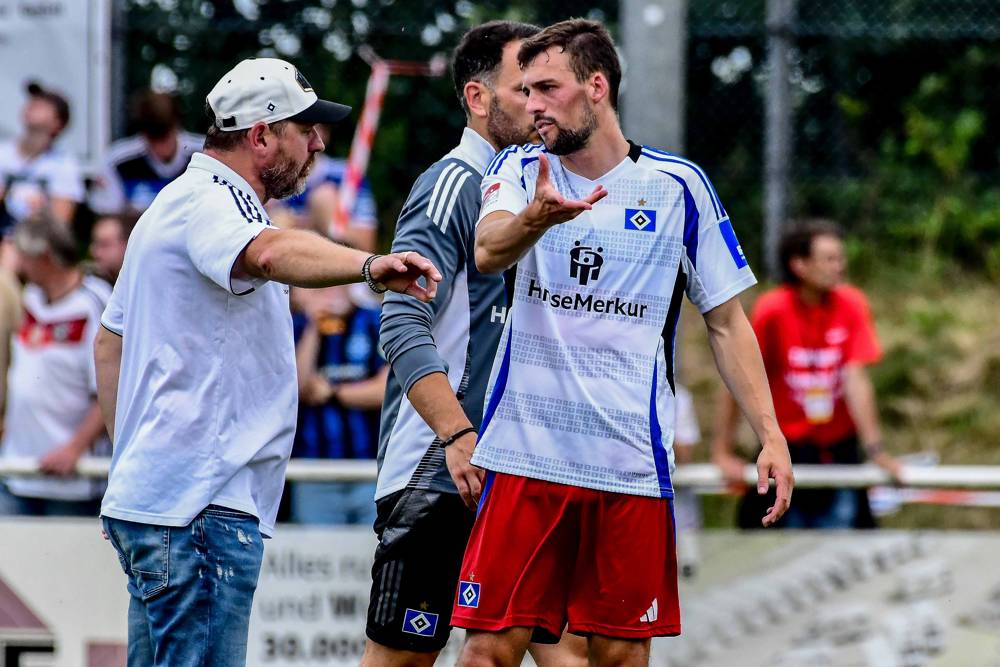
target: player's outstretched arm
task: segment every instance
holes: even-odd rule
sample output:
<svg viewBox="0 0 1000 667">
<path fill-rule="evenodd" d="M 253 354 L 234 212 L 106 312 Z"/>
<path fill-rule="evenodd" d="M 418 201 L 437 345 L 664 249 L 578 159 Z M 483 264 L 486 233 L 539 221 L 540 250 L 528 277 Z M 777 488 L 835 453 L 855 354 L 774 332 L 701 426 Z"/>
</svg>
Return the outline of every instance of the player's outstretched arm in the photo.
<svg viewBox="0 0 1000 667">
<path fill-rule="evenodd" d="M 539 158 L 539 168 L 534 197 L 525 209 L 516 215 L 507 211 L 496 211 L 480 221 L 476 232 L 475 255 L 477 267 L 482 273 L 496 273 L 504 271 L 517 262 L 550 227 L 573 219 L 585 211 L 590 210 L 595 203 L 607 195 L 607 190 L 599 185 L 586 197 L 580 200 L 565 199 L 553 185 L 550 178 L 548 159 L 544 153 Z"/>
<path fill-rule="evenodd" d="M 369 254 L 334 243 L 314 233 L 302 230 L 269 229 L 262 232 L 247 245 L 233 269 L 233 273 L 238 277 L 250 276 L 302 287 L 321 287 L 357 282 L 362 279 L 362 268 Z M 401 252 L 378 257 L 370 266 L 371 275 L 374 280 L 383 284 L 390 290 L 412 296 L 422 301 L 430 301 L 435 295 L 441 275 L 431 262 L 417 252 Z M 425 286 L 418 282 L 420 278 L 425 278 Z"/>
<path fill-rule="evenodd" d="M 758 479 L 758 493 L 765 494 L 768 489 L 768 477 L 776 481 L 776 503 L 767 512 L 762 521 L 764 526 L 772 526 L 787 510 L 790 504 L 794 481 L 791 463 L 786 441 L 777 422 L 757 339 L 739 301 L 734 298 L 705 313 L 705 319 L 716 364 L 726 385 L 764 447 L 757 461 Z"/>
</svg>

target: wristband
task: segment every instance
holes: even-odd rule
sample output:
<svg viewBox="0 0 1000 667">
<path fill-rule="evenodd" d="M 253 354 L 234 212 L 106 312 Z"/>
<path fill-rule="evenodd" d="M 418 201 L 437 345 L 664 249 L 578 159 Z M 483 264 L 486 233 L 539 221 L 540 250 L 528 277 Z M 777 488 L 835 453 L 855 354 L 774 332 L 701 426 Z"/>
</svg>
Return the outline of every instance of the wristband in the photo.
<svg viewBox="0 0 1000 667">
<path fill-rule="evenodd" d="M 382 294 L 386 292 L 388 288 L 384 285 L 374 280 L 371 274 L 371 264 L 382 255 L 372 254 L 366 260 L 362 268 L 362 276 L 370 289 L 377 294 Z"/>
<path fill-rule="evenodd" d="M 470 426 L 455 433 L 440 443 L 443 449 L 453 444 L 462 437 L 470 433 L 476 433 L 477 429 L 474 427 Z"/>
</svg>

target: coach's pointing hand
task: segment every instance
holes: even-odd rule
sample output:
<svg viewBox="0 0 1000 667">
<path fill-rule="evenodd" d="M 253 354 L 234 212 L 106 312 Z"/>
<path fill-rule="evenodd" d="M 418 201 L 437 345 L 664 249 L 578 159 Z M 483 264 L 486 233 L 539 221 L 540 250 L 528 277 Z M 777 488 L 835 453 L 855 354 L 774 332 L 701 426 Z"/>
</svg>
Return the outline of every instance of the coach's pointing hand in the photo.
<svg viewBox="0 0 1000 667">
<path fill-rule="evenodd" d="M 443 278 L 433 263 L 416 252 L 406 251 L 377 257 L 370 265 L 371 278 L 392 291 L 412 296 L 421 301 L 428 302 L 436 295 L 438 282 Z M 425 286 L 419 283 L 420 278 L 425 278 Z"/>
<path fill-rule="evenodd" d="M 579 200 L 565 199 L 551 182 L 549 162 L 547 157 L 543 152 L 539 157 L 539 168 L 534 199 L 523 212 L 525 219 L 545 228 L 574 219 L 585 211 L 592 209 L 593 204 L 607 196 L 608 192 L 602 185 L 597 185 L 589 195 Z"/>
</svg>

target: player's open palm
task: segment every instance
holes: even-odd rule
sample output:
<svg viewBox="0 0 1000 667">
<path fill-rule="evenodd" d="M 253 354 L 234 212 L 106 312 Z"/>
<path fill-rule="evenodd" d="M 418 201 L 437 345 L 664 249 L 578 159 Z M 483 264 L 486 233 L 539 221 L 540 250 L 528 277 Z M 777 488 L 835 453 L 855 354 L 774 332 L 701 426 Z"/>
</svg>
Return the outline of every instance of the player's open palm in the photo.
<svg viewBox="0 0 1000 667">
<path fill-rule="evenodd" d="M 445 448 L 446 460 L 446 465 L 464 503 L 471 509 L 476 509 L 481 494 L 484 471 L 471 464 L 471 459 L 477 439 L 476 433 L 469 433 Z"/>
<path fill-rule="evenodd" d="M 370 270 L 372 278 L 392 291 L 409 295 L 425 302 L 431 301 L 437 293 L 437 285 L 443 277 L 431 261 L 414 251 L 407 251 L 378 257 L 371 264 Z M 425 279 L 423 286 L 419 282 L 421 278 Z"/>
<path fill-rule="evenodd" d="M 603 186 L 599 185 L 587 196 L 579 200 L 567 199 L 557 190 L 551 179 L 549 162 L 547 157 L 544 153 L 539 156 L 539 169 L 536 183 L 534 199 L 529 205 L 524 216 L 535 221 L 541 226 L 547 227 L 566 222 L 575 218 L 584 212 L 591 209 L 596 202 L 607 196 L 608 192 Z"/>
</svg>

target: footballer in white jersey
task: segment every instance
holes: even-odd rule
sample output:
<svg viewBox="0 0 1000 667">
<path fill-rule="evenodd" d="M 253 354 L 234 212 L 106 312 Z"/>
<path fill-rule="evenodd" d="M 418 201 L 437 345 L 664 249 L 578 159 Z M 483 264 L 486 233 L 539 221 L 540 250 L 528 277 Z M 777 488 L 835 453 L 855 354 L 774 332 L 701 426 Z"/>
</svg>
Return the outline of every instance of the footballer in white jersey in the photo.
<svg viewBox="0 0 1000 667">
<path fill-rule="evenodd" d="M 792 480 L 787 446 L 777 426 L 757 342 L 736 295 L 756 283 L 724 208 L 706 174 L 690 161 L 627 141 L 617 122 L 617 95 L 622 71 L 608 31 L 596 22 L 576 19 L 557 23 L 524 42 L 518 55 L 531 114 L 544 144 L 511 147 L 496 156 L 481 182 L 483 202 L 476 234 L 476 262 L 482 272 L 497 272 L 516 264 L 514 295 L 488 386 L 482 426 L 473 462 L 488 471 L 478 515 L 462 566 L 453 623 L 470 631 L 459 664 L 517 664 L 529 639 L 567 631 L 590 637 L 590 664 L 647 664 L 650 637 L 680 634 L 671 480 L 675 413 L 674 338 L 682 298 L 686 295 L 705 316 L 718 366 L 764 444 L 760 483 L 766 490 L 768 474 L 779 482 L 778 501 L 763 521 L 770 523 L 785 510 Z"/>
</svg>

